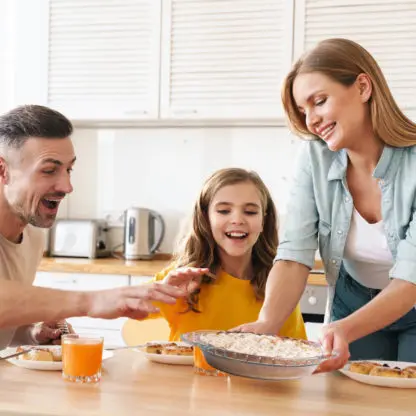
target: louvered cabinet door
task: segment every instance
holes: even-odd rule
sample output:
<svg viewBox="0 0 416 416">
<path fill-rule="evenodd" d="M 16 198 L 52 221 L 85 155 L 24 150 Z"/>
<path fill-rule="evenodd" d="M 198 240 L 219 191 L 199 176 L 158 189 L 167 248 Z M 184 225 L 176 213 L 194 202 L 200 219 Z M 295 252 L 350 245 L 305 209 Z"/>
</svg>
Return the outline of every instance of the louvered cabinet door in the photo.
<svg viewBox="0 0 416 416">
<path fill-rule="evenodd" d="M 180 119 L 251 119 L 280 118 L 283 114 L 280 96 L 281 82 L 290 65 L 292 45 L 293 0 L 163 0 L 161 96 L 161 113 L 163 118 Z"/>
<path fill-rule="evenodd" d="M 16 0 L 15 5 L 16 35 L 16 66 L 18 71 L 15 82 L 15 103 L 36 102 L 46 104 L 61 111 L 72 119 L 81 120 L 121 120 L 154 119 L 158 117 L 159 99 L 161 0 Z"/>
<path fill-rule="evenodd" d="M 298 0 L 297 5 L 295 40 L 295 56 L 299 56 L 303 51 L 311 48 L 323 39 L 338 37 L 351 39 L 359 43 L 373 55 L 382 69 L 398 105 L 410 115 L 415 115 L 416 105 L 416 0 Z"/>
</svg>

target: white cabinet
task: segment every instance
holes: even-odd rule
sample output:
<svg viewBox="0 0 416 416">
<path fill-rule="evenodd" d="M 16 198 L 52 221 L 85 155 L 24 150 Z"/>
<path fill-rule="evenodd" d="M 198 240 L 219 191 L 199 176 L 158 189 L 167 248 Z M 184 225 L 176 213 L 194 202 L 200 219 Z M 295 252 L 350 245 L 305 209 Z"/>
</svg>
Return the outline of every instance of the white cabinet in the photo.
<svg viewBox="0 0 416 416">
<path fill-rule="evenodd" d="M 222 0 L 164 0 L 163 5 L 162 46 L 161 106 L 162 118 L 177 119 L 265 119 L 283 117 L 279 86 L 290 66 L 292 50 L 292 28 L 294 5 L 293 1 L 281 0 L 242 0 L 238 1 Z"/>
<path fill-rule="evenodd" d="M 37 272 L 35 281 L 33 285 L 64 290 L 77 290 L 81 291 L 100 290 L 125 286 L 129 286 L 129 276 L 125 275 L 86 274 L 61 273 L 45 272 Z M 68 320 L 78 333 L 92 333 L 104 336 L 106 345 L 123 345 L 121 334 L 121 329 L 123 324 L 127 318 L 122 318 L 111 320 L 97 319 L 85 317 L 75 317 Z"/>
<path fill-rule="evenodd" d="M 20 0 L 14 2 L 14 50 L 15 54 L 14 105 L 32 103 L 43 104 L 61 111 L 72 120 L 127 120 L 154 119 L 158 117 L 159 91 L 161 0 L 98 0 L 90 1 L 68 0 Z"/>
</svg>

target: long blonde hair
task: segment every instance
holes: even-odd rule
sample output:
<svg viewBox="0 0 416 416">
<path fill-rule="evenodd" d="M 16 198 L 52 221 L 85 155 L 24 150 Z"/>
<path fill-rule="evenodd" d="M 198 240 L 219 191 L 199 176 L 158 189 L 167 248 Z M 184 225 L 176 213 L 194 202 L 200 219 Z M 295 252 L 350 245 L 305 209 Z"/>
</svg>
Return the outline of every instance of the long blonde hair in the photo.
<svg viewBox="0 0 416 416">
<path fill-rule="evenodd" d="M 394 99 L 383 74 L 376 61 L 368 51 L 358 44 L 348 39 L 335 38 L 322 41 L 314 48 L 299 59 L 294 65 L 284 81 L 282 92 L 283 105 L 291 127 L 294 132 L 301 135 L 311 135 L 306 125 L 305 117 L 298 109 L 293 94 L 293 85 L 297 75 L 306 73 L 319 72 L 346 86 L 351 86 L 355 81 L 358 75 L 364 73 L 368 75 L 372 84 L 372 94 L 369 100 L 369 107 L 373 129 L 375 136 L 390 146 L 399 147 L 411 146 L 416 144 L 416 124 L 406 117 L 400 109 Z"/>
<path fill-rule="evenodd" d="M 255 185 L 260 194 L 263 218 L 263 230 L 253 248 L 252 257 L 253 274 L 251 284 L 258 299 L 264 299 L 265 288 L 268 274 L 273 264 L 273 260 L 276 254 L 278 243 L 277 216 L 275 205 L 266 186 L 257 173 L 239 168 L 225 168 L 217 171 L 207 179 L 194 206 L 192 217 L 192 223 L 189 231 L 179 242 L 174 258 L 176 264 L 180 267 L 194 267 L 209 268 L 211 272 L 216 273 L 220 266 L 220 261 L 217 249 L 217 245 L 212 234 L 208 214 L 209 207 L 216 193 L 225 186 L 248 182 Z M 193 307 L 197 302 L 197 298 L 194 293 L 187 302 L 195 312 Z M 213 281 L 207 276 L 203 276 L 203 283 L 210 283 Z"/>
</svg>

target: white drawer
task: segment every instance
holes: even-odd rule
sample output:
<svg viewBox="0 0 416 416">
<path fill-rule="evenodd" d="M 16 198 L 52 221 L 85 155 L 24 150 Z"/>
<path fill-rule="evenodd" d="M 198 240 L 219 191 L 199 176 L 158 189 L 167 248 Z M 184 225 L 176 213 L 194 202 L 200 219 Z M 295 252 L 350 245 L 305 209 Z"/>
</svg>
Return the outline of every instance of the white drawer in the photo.
<svg viewBox="0 0 416 416">
<path fill-rule="evenodd" d="M 130 283 L 132 286 L 137 285 L 143 284 L 148 282 L 153 279 L 153 276 L 131 276 L 130 279 Z"/>
<path fill-rule="evenodd" d="M 67 290 L 73 290 L 86 291 L 106 289 L 125 286 L 129 286 L 129 276 L 125 275 L 90 274 L 66 273 L 38 272 L 33 285 L 38 286 L 60 289 Z"/>
<path fill-rule="evenodd" d="M 75 329 L 75 327 L 105 329 L 120 330 L 124 323 L 127 318 L 121 318 L 108 320 L 106 319 L 93 318 L 87 317 L 73 317 L 68 320 Z"/>
<path fill-rule="evenodd" d="M 76 331 L 79 335 L 86 334 L 100 336 L 104 337 L 104 347 L 117 346 L 121 346 L 125 345 L 121 335 L 121 331 L 111 330 L 90 329 L 88 328 L 77 328 Z"/>
</svg>

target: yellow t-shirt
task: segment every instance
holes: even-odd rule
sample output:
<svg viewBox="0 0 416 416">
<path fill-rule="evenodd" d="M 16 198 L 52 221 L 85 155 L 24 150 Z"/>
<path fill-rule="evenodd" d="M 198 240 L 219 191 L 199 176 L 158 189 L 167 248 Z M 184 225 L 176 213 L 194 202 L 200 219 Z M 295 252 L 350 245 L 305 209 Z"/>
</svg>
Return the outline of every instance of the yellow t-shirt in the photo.
<svg viewBox="0 0 416 416">
<path fill-rule="evenodd" d="M 190 311 L 186 312 L 188 305 L 185 299 L 179 299 L 174 306 L 158 302 L 157 306 L 161 309 L 158 314 L 149 315 L 149 318 L 165 318 L 170 325 L 170 341 L 180 341 L 180 335 L 184 333 L 199 330 L 228 330 L 239 325 L 257 320 L 263 302 L 256 299 L 254 291 L 249 281 L 236 278 L 220 270 L 214 283 L 208 284 L 202 284 L 197 307 L 200 313 Z M 278 335 L 306 339 L 306 333 L 299 305 L 298 304 L 281 329 Z M 174 267 L 169 267 L 156 275 L 152 281 L 161 281 Z"/>
</svg>

